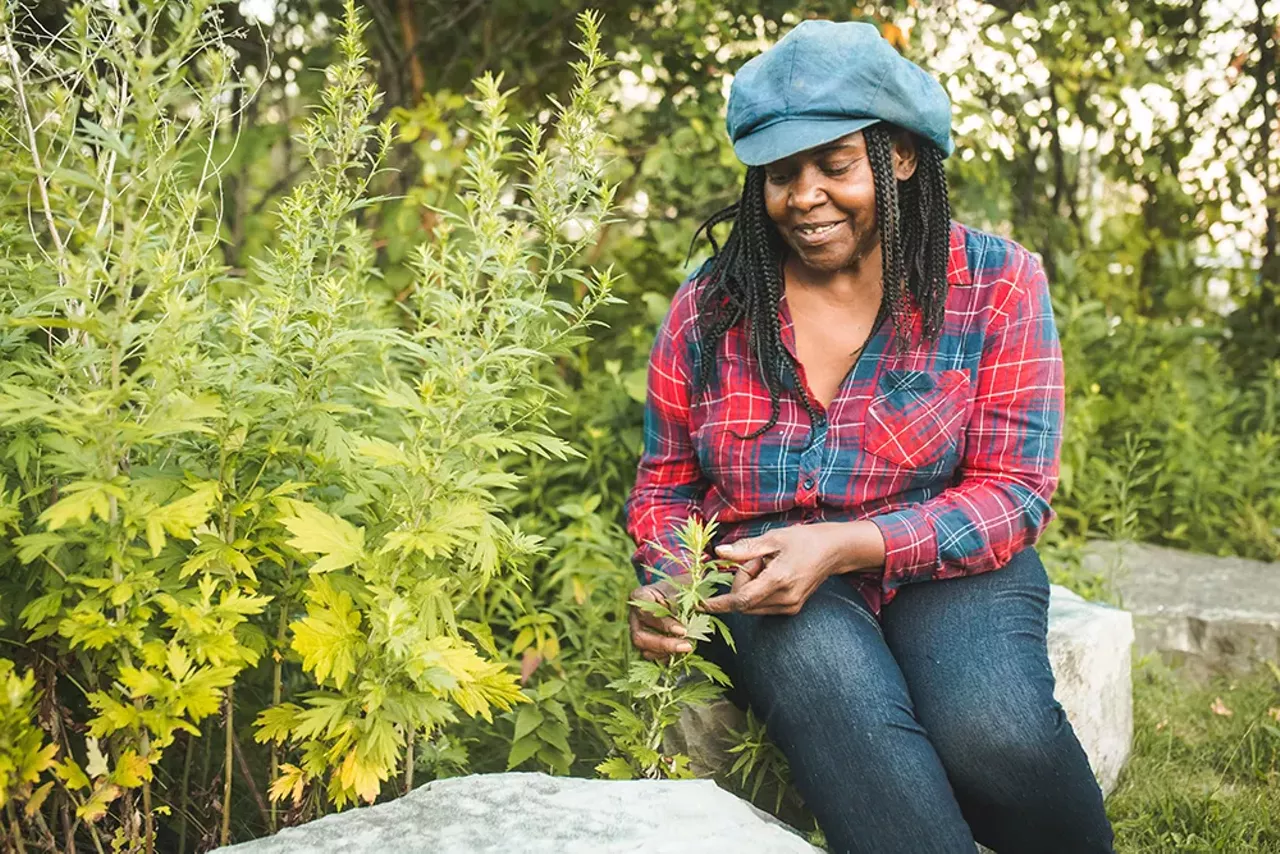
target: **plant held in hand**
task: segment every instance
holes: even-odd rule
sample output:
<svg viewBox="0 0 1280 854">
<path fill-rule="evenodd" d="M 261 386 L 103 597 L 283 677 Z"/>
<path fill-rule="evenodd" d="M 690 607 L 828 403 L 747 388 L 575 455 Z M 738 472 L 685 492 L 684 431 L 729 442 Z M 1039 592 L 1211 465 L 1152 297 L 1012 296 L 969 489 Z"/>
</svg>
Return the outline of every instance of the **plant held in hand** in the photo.
<svg viewBox="0 0 1280 854">
<path fill-rule="evenodd" d="M 655 571 L 664 581 L 656 586 L 666 593 L 660 600 L 633 597 L 630 605 L 663 622 L 672 621 L 683 628 L 683 649 L 665 658 L 632 661 L 625 675 L 611 682 L 609 687 L 631 701 L 601 700 L 612 710 L 605 728 L 613 738 L 616 754 L 600 763 L 595 770 L 610 779 L 657 778 L 686 779 L 694 776 L 688 767 L 689 757 L 682 754 L 667 755 L 663 751 L 663 738 L 667 728 L 676 723 L 684 707 L 705 705 L 719 696 L 730 681 L 720 667 L 698 655 L 696 643 L 710 640 L 716 630 L 732 648 L 733 641 L 724 622 L 702 611 L 702 604 L 733 578 L 726 568 L 730 562 L 707 558 L 716 527 L 715 521 L 704 523 L 691 517 L 677 534 L 683 555 L 668 555 L 683 571 L 668 576 Z"/>
</svg>

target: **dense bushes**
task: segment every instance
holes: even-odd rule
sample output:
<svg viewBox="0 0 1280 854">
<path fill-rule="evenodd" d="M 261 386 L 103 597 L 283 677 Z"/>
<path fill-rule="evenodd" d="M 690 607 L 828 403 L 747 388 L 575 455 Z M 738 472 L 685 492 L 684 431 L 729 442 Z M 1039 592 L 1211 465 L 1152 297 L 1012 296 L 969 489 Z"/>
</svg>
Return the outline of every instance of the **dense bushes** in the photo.
<svg viewBox="0 0 1280 854">
<path fill-rule="evenodd" d="M 1056 504 L 1070 532 L 1083 536 L 1141 539 L 1213 554 L 1234 554 L 1265 560 L 1280 560 L 1280 373 L 1280 363 L 1262 364 L 1252 376 L 1240 377 L 1222 360 L 1222 327 L 1186 326 L 1135 316 L 1109 316 L 1097 302 L 1058 305 L 1058 319 L 1067 365 L 1069 417 L 1061 487 Z"/>
<path fill-rule="evenodd" d="M 4 616 L 21 676 L 10 671 L 0 761 L 11 834 L 47 848 L 89 844 L 195 849 L 236 836 L 413 785 L 419 754 L 439 764 L 460 756 L 441 732 L 463 717 L 486 722 L 524 702 L 517 726 L 538 736 L 542 763 L 566 771 L 572 756 L 552 682 L 523 693 L 512 658 L 526 652 L 554 662 L 558 637 L 529 603 L 525 569 L 548 545 L 516 520 L 503 501 L 521 483 L 511 461 L 530 455 L 566 460 L 574 453 L 546 427 L 554 392 L 544 379 L 549 358 L 579 346 L 593 309 L 609 300 L 612 276 L 579 266 L 578 253 L 609 215 L 613 192 L 602 171 L 597 21 L 585 15 L 576 89 L 556 114 L 552 135 L 531 124 L 512 141 L 499 80 L 480 79 L 474 102 L 480 116 L 459 192 L 461 213 L 446 214 L 415 259 L 416 284 L 399 305 L 378 298 L 369 234 L 354 223 L 392 139 L 391 126 L 371 124 L 379 96 L 364 80 L 361 29 L 351 3 L 322 101 L 295 142 L 306 151 L 308 175 L 280 202 L 275 240 L 247 272 L 225 268 L 217 250 L 218 160 L 234 89 L 215 3 L 78 8 L 66 33 L 8 52 L 19 88 L 10 91 L 4 228 L 0 442 L 4 447 Z"/>
</svg>

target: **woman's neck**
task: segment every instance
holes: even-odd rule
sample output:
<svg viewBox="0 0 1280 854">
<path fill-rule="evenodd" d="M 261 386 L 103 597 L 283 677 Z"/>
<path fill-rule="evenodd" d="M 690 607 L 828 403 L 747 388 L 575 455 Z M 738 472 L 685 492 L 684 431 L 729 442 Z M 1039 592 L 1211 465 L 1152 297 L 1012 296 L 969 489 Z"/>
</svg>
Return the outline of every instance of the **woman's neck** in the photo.
<svg viewBox="0 0 1280 854">
<path fill-rule="evenodd" d="M 879 303 L 883 292 L 881 251 L 879 241 L 865 254 L 857 258 L 849 265 L 833 271 L 815 270 L 806 266 L 793 254 L 784 261 L 785 289 L 789 302 L 802 301 L 808 303 L 824 304 L 832 308 L 845 310 L 863 308 L 870 302 Z"/>
</svg>

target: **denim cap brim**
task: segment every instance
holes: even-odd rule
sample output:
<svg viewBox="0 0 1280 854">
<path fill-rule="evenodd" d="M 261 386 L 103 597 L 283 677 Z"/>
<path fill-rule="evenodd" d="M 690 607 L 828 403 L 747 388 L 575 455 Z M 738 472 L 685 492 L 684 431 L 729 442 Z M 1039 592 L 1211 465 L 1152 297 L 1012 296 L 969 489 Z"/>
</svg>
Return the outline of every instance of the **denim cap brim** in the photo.
<svg viewBox="0 0 1280 854">
<path fill-rule="evenodd" d="M 858 118 L 842 117 L 823 119 L 798 117 L 783 120 L 759 129 L 737 140 L 733 145 L 736 156 L 747 166 L 762 166 L 824 144 L 828 143 L 877 123 L 880 119 L 862 117 Z"/>
</svg>

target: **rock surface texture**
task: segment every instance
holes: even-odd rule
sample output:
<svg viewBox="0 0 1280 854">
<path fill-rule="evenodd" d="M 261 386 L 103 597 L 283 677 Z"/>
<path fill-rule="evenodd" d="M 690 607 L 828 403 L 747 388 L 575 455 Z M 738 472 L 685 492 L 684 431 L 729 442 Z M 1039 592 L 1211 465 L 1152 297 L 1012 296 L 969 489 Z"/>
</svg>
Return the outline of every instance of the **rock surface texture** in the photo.
<svg viewBox="0 0 1280 854">
<path fill-rule="evenodd" d="M 1130 615 L 1125 611 L 1085 601 L 1064 588 L 1052 587 L 1048 639 L 1049 653 L 1056 680 L 1056 694 L 1088 756 L 1104 792 L 1110 792 L 1131 749 L 1133 721 L 1131 678 L 1131 650 L 1135 634 Z M 686 710 L 681 722 L 668 735 L 667 750 L 687 753 L 698 773 L 712 775 L 727 770 L 735 757 L 724 752 L 732 743 L 729 731 L 744 728 L 743 713 L 726 700 L 706 707 Z"/>
<path fill-rule="evenodd" d="M 538 773 L 509 773 L 463 777 L 431 782 L 394 801 L 332 815 L 259 840 L 217 850 L 226 854 L 485 854 L 621 854 L 628 851 L 655 854 L 817 854 L 821 853 L 784 825 L 708 781 L 610 781 L 552 777 Z"/>
<path fill-rule="evenodd" d="M 1099 542 L 1089 544 L 1083 568 L 1103 576 L 1116 592 L 1124 608 L 1134 615 L 1137 648 L 1140 654 L 1155 653 L 1190 676 L 1203 678 L 1215 674 L 1244 672 L 1267 660 L 1280 661 L 1280 564 L 1236 558 L 1215 557 L 1144 544 Z"/>
<path fill-rule="evenodd" d="M 1111 791 L 1130 752 L 1133 732 L 1131 662 L 1134 633 L 1132 617 L 1128 612 L 1084 600 L 1067 589 L 1054 586 L 1051 591 L 1048 639 L 1049 656 L 1055 677 L 1055 696 L 1064 708 L 1105 794 Z"/>
</svg>

